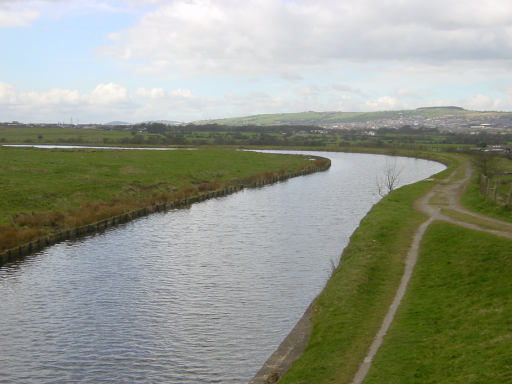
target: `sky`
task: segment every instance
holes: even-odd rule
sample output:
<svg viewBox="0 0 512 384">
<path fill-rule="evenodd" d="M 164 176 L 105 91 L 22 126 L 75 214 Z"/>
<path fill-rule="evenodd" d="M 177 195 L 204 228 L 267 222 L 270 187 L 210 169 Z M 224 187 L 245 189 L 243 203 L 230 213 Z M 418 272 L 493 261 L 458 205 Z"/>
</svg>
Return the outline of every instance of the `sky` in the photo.
<svg viewBox="0 0 512 384">
<path fill-rule="evenodd" d="M 369 111 L 409 109 L 428 106 L 454 105 L 474 110 L 512 111 L 512 0 L 138 0 L 0 0 L 0 120 L 42 123 L 103 123 L 111 121 L 137 122 L 151 120 L 189 121 L 260 114 L 311 111 Z"/>
</svg>

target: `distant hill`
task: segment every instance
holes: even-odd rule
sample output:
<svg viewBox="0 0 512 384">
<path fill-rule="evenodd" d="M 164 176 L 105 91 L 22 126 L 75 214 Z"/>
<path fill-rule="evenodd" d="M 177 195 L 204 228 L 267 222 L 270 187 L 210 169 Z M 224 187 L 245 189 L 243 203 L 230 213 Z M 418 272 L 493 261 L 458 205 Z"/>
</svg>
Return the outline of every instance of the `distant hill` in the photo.
<svg viewBox="0 0 512 384">
<path fill-rule="evenodd" d="M 148 121 L 144 121 L 136 124 L 149 124 L 156 123 L 172 126 L 180 125 L 185 124 L 182 122 L 166 120 L 150 120 Z M 121 121 L 113 121 L 103 124 L 104 125 L 112 126 L 131 125 L 135 125 L 135 124 Z"/>
<path fill-rule="evenodd" d="M 149 121 L 145 121 L 142 123 L 146 124 L 157 123 L 171 126 L 175 126 L 184 124 L 183 122 L 166 120 L 153 120 Z"/>
<path fill-rule="evenodd" d="M 465 108 L 454 106 L 438 106 L 434 107 L 422 107 L 415 109 L 418 110 L 424 110 L 437 109 L 454 110 L 459 110 L 463 111 L 464 109 Z"/>
<path fill-rule="evenodd" d="M 317 112 L 311 111 L 298 113 L 264 114 L 232 118 L 202 121 L 195 122 L 196 124 L 213 123 L 225 125 L 310 125 L 329 126 L 334 127 L 345 124 L 349 125 L 376 122 L 390 121 L 392 120 L 398 122 L 403 121 L 404 124 L 410 124 L 416 122 L 420 125 L 422 122 L 448 118 L 461 120 L 462 119 L 476 119 L 500 116 L 512 116 L 511 112 L 487 112 L 471 111 L 455 106 L 439 106 L 437 107 L 425 107 L 412 110 L 383 111 L 373 112 L 340 112 L 336 111 L 324 112 Z"/>
<path fill-rule="evenodd" d="M 131 123 L 120 121 L 113 121 L 109 122 L 102 125 L 111 125 L 115 126 L 122 125 L 130 125 Z"/>
</svg>

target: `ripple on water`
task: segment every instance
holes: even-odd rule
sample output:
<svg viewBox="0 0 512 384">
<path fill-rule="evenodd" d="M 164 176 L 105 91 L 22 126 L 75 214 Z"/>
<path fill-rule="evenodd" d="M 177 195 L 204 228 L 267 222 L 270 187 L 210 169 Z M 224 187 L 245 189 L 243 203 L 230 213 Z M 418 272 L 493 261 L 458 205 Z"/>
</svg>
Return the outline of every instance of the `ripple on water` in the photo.
<svg viewBox="0 0 512 384">
<path fill-rule="evenodd" d="M 332 168 L 328 171 L 196 204 L 192 208 L 151 215 L 78 241 L 57 244 L 23 261 L 0 268 L 1 313 L 0 342 L 0 382 L 46 383 L 63 382 L 78 382 L 246 383 L 290 330 L 325 283 L 330 273 L 332 261 L 336 262 L 350 235 L 366 212 L 377 200 L 375 178 L 386 163 L 385 156 L 329 153 L 324 155 L 332 159 Z M 419 160 L 399 158 L 399 165 L 404 167 L 401 178 L 406 183 L 424 178 L 443 169 L 440 164 Z"/>
</svg>

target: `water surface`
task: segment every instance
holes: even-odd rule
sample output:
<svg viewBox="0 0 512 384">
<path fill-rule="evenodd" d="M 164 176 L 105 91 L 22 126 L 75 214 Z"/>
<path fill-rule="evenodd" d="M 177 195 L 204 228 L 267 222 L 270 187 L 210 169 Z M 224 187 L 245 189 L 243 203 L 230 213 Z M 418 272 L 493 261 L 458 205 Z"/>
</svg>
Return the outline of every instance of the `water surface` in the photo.
<svg viewBox="0 0 512 384">
<path fill-rule="evenodd" d="M 314 153 L 333 159 L 330 170 L 196 204 L 189 208 L 151 215 L 78 241 L 70 241 L 55 245 L 23 261 L 0 267 L 0 320 L 0 383 L 118 383 L 247 383 L 292 328 L 312 300 L 321 290 L 359 221 L 379 198 L 375 180 L 389 161 L 386 156 L 336 153 Z M 402 184 L 422 179 L 445 168 L 438 163 L 399 157 L 396 165 L 402 169 L 400 180 Z"/>
</svg>

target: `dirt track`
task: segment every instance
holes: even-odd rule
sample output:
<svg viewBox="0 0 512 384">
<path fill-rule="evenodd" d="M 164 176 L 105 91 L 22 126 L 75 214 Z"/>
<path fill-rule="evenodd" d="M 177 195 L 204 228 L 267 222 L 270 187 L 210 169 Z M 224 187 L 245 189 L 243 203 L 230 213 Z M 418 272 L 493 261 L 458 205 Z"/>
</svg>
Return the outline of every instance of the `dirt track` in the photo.
<svg viewBox="0 0 512 384">
<path fill-rule="evenodd" d="M 415 208 L 428 215 L 428 219 L 417 230 L 407 257 L 405 270 L 399 287 L 383 321 L 381 327 L 374 340 L 367 355 L 358 370 L 351 384 L 361 384 L 370 369 L 372 361 L 383 341 L 384 337 L 393 321 L 394 317 L 407 288 L 409 281 L 418 258 L 420 242 L 426 230 L 431 223 L 436 220 L 444 221 L 467 228 L 481 231 L 508 238 L 512 238 L 512 224 L 471 212 L 461 206 L 460 198 L 471 179 L 473 171 L 468 162 L 454 171 L 447 180 L 440 182 L 426 195 L 415 203 Z M 441 209 L 448 209 L 477 219 L 482 225 L 476 224 L 454 219 L 443 214 Z M 503 230 L 489 229 L 484 225 L 499 226 Z M 457 173 L 464 171 L 463 178 L 455 180 Z"/>
</svg>

